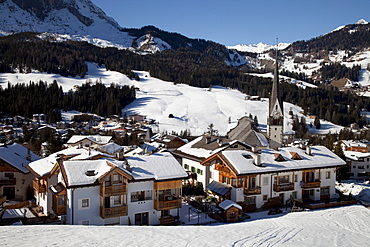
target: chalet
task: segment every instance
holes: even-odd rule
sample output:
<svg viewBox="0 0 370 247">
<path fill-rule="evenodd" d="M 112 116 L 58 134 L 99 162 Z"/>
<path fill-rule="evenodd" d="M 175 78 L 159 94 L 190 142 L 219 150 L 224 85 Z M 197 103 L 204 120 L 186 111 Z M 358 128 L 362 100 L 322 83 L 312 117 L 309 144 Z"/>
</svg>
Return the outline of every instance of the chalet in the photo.
<svg viewBox="0 0 370 247">
<path fill-rule="evenodd" d="M 176 150 L 172 152 L 182 165 L 192 176 L 191 176 L 193 180 L 198 183 L 202 183 L 205 188 L 210 182 L 213 175 L 210 171 L 209 167 L 201 165 L 202 160 L 203 161 L 212 155 L 222 150 L 251 150 L 252 147 L 242 142 L 238 141 L 233 141 L 224 137 L 218 137 L 206 135 L 203 135 L 188 143 L 184 145 Z"/>
<path fill-rule="evenodd" d="M 147 117 L 142 115 L 136 114 L 131 114 L 133 115 L 129 115 L 128 118 L 129 121 L 137 122 L 141 122 L 145 120 L 146 118 Z"/>
<path fill-rule="evenodd" d="M 81 147 L 88 147 L 92 145 L 97 145 L 101 146 L 107 144 L 111 141 L 112 137 L 113 136 L 104 136 L 96 135 L 92 136 L 80 135 L 73 135 L 67 142 L 65 145 L 68 147 L 80 146 Z"/>
<path fill-rule="evenodd" d="M 341 144 L 344 151 L 348 151 L 361 152 L 365 153 L 369 152 L 369 148 L 367 144 L 367 143 L 357 141 L 349 140 L 343 140 Z"/>
<path fill-rule="evenodd" d="M 155 142 L 163 144 L 168 150 L 174 150 L 188 143 L 187 141 L 179 137 L 172 135 L 163 135 L 165 136 L 160 135 L 156 135 L 151 139 Z"/>
<path fill-rule="evenodd" d="M 113 156 L 109 155 L 87 148 L 72 147 L 52 154 L 42 159 L 29 163 L 26 167 L 33 175 L 33 181 L 34 197 L 36 200 L 36 204 L 40 207 L 40 211 L 46 215 L 50 215 L 53 211 L 52 206 L 52 195 L 49 189 L 50 185 L 56 184 L 58 182 L 58 178 L 57 173 L 53 173 L 53 169 L 57 164 L 57 160 L 95 160 L 103 158 L 112 158 Z"/>
<path fill-rule="evenodd" d="M 349 170 L 349 179 L 360 180 L 369 180 L 370 178 L 370 153 L 368 152 L 354 151 L 344 151 L 344 153 Z"/>
<path fill-rule="evenodd" d="M 217 196 L 237 202 L 241 202 L 249 210 L 253 210 L 264 207 L 267 207 L 269 202 L 277 198 L 280 205 L 285 205 L 288 200 L 292 198 L 297 200 L 308 201 L 316 201 L 328 199 L 335 197 L 335 190 L 336 172 L 338 168 L 346 165 L 344 161 L 325 147 L 321 146 L 308 147 L 306 151 L 295 147 L 287 147 L 276 150 L 270 149 L 263 149 L 257 152 L 252 152 L 244 150 L 225 150 L 215 153 L 201 162 L 201 165 L 206 166 L 213 175 L 211 179 L 212 183 L 207 188 Z M 227 193 L 221 190 L 226 184 L 229 189 Z"/>
<path fill-rule="evenodd" d="M 41 158 L 29 150 L 18 144 L 14 143 L 13 144 L 0 146 L 0 197 L 6 196 L 7 199 L 11 199 L 21 201 L 25 200 L 32 196 L 32 185 L 33 175 L 25 168 L 29 163 L 40 159 Z"/>
<path fill-rule="evenodd" d="M 97 225 L 152 225 L 172 223 L 179 218 L 179 210 L 182 204 L 181 196 L 182 180 L 187 178 L 187 174 L 170 153 L 164 151 L 163 153 L 146 156 L 140 156 L 130 157 L 122 161 L 111 159 L 85 160 L 65 160 L 59 159 L 48 174 L 55 179 L 49 186 L 50 199 L 46 208 L 51 208 L 50 212 L 59 215 L 66 224 Z"/>
</svg>

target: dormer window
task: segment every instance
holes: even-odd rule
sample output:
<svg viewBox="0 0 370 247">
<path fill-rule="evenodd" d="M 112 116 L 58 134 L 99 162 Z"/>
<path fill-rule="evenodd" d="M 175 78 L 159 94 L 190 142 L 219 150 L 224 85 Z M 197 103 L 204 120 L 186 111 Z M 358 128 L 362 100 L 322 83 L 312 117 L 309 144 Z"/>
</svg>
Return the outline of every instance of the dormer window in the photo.
<svg viewBox="0 0 370 247">
<path fill-rule="evenodd" d="M 282 161 L 286 161 L 284 157 L 280 154 L 276 153 L 274 153 L 275 161 L 282 162 Z"/>
<path fill-rule="evenodd" d="M 85 174 L 88 176 L 94 176 L 98 173 L 94 171 L 96 170 L 88 170 Z"/>
<path fill-rule="evenodd" d="M 295 152 L 290 152 L 291 156 L 291 159 L 294 160 L 302 160 L 301 156 L 297 153 Z"/>
</svg>

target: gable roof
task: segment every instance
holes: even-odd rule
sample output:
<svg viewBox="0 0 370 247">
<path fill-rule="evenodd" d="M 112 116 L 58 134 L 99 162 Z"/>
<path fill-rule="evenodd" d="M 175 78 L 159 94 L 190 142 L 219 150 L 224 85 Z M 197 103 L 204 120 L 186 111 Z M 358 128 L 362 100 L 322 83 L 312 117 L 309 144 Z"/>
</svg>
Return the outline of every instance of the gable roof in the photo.
<svg viewBox="0 0 370 247">
<path fill-rule="evenodd" d="M 268 141 L 266 137 L 261 133 L 259 133 L 257 128 L 255 127 L 253 122 L 249 117 L 245 116 L 238 120 L 238 123 L 236 127 L 232 129 L 227 133 L 227 137 L 232 140 L 238 140 L 242 142 L 246 143 L 251 146 L 263 147 L 267 147 L 268 145 Z"/>
<path fill-rule="evenodd" d="M 239 175 L 271 173 L 272 172 L 283 172 L 297 170 L 324 168 L 343 166 L 347 163 L 344 161 L 324 146 L 311 146 L 312 155 L 306 154 L 304 150 L 293 147 L 280 148 L 279 152 L 282 157 L 284 157 L 285 161 L 275 161 L 275 155 L 276 151 L 271 149 L 266 149 L 260 150 L 260 154 L 256 154 L 248 151 L 238 150 L 222 151 L 221 153 L 228 162 L 227 164 L 233 167 L 229 167 Z M 297 152 L 302 159 L 298 160 L 291 159 L 290 152 Z M 258 166 L 255 163 L 255 159 L 257 155 L 260 155 L 262 165 Z"/>
<path fill-rule="evenodd" d="M 14 143 L 10 145 L 4 145 L 0 146 L 0 159 L 1 159 L 19 171 L 23 173 L 29 173 L 29 171 L 26 167 L 30 162 L 35 161 L 41 159 L 40 157 L 27 149 L 21 145 L 16 143 Z M 29 158 L 27 158 L 28 156 L 29 154 Z"/>
<path fill-rule="evenodd" d="M 67 144 L 75 144 L 85 139 L 87 139 L 96 144 L 101 144 L 99 145 L 107 144 L 112 138 L 112 136 L 107 136 L 93 135 L 87 136 L 89 135 L 73 135 L 67 142 Z"/>
<path fill-rule="evenodd" d="M 143 180 L 148 179 L 163 180 L 184 179 L 188 177 L 188 175 L 184 169 L 174 157 L 171 153 L 167 152 L 163 152 L 150 155 L 138 155 L 125 158 L 130 166 L 132 176 L 136 180 Z"/>
<path fill-rule="evenodd" d="M 111 157 L 111 156 L 103 154 L 100 152 L 86 148 L 72 147 L 57 152 L 50 155 L 46 157 L 30 163 L 28 165 L 26 168 L 31 171 L 35 175 L 40 177 L 44 176 L 49 175 L 56 163 L 59 158 L 65 159 L 78 160 L 90 159 L 98 155 L 103 155 L 107 157 Z"/>
<path fill-rule="evenodd" d="M 188 158 L 200 162 L 205 159 L 216 153 L 226 149 L 236 144 L 241 145 L 247 149 L 251 149 L 251 146 L 247 144 L 237 140 L 231 140 L 224 137 L 218 137 L 206 135 L 203 135 L 184 145 L 173 152 L 174 154 L 179 156 Z"/>
<path fill-rule="evenodd" d="M 223 202 L 219 203 L 219 205 L 218 206 L 223 209 L 226 210 L 227 210 L 232 207 L 235 207 L 241 210 L 242 210 L 242 207 L 240 205 L 233 201 L 229 200 L 224 200 Z"/>
</svg>

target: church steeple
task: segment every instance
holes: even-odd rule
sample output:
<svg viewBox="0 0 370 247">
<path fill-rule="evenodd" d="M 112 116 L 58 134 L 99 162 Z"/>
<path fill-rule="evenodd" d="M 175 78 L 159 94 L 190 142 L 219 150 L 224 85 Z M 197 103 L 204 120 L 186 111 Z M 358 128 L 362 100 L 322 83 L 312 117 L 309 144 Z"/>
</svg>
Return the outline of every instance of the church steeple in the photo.
<svg viewBox="0 0 370 247">
<path fill-rule="evenodd" d="M 268 126 L 267 130 L 268 132 L 268 137 L 270 141 L 270 147 L 273 148 L 281 147 L 283 140 L 283 124 L 284 118 L 283 103 L 281 99 L 281 96 L 279 88 L 279 82 L 278 59 L 278 44 L 276 50 L 276 57 L 274 73 L 274 77 L 271 94 L 270 96 L 269 103 L 268 122 L 267 120 Z"/>
</svg>

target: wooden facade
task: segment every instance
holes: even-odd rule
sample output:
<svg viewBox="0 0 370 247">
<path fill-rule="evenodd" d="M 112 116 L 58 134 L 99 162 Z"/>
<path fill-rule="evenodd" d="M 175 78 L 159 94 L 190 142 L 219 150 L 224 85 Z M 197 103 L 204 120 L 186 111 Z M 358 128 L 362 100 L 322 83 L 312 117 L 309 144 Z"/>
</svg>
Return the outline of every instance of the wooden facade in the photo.
<svg viewBox="0 0 370 247">
<path fill-rule="evenodd" d="M 35 193 L 43 193 L 47 192 L 47 180 L 45 179 L 41 179 L 35 178 L 33 181 L 33 187 L 35 191 Z"/>
<path fill-rule="evenodd" d="M 181 199 L 182 191 L 182 180 L 174 180 L 172 181 L 155 182 L 154 185 L 155 196 L 154 201 L 154 209 L 159 210 L 157 211 L 164 210 L 168 210 L 172 209 L 181 208 L 182 206 L 182 197 Z"/>
<path fill-rule="evenodd" d="M 52 208 L 55 214 L 60 215 L 65 215 L 67 211 L 66 212 L 67 206 L 67 192 L 68 191 L 64 190 L 58 193 L 54 194 L 53 193 L 52 204 Z"/>
</svg>

